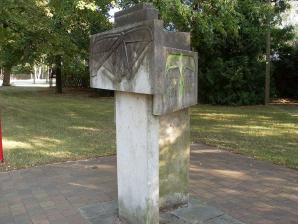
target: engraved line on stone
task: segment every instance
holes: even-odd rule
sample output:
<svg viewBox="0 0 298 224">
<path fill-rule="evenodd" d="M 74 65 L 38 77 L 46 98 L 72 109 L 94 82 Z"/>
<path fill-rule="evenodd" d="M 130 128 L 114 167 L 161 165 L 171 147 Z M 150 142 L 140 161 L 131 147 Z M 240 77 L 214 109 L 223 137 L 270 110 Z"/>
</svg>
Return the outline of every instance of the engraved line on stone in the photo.
<svg viewBox="0 0 298 224">
<path fill-rule="evenodd" d="M 94 44 L 95 46 L 99 46 L 110 39 L 118 38 L 112 43 L 111 51 L 103 51 L 101 48 L 95 47 L 92 52 L 93 56 L 93 59 L 97 72 L 102 66 L 115 76 L 115 79 L 111 79 L 111 76 L 106 76 L 112 81 L 116 81 L 120 82 L 123 77 L 125 77 L 129 80 L 133 78 L 141 63 L 144 57 L 145 53 L 148 49 L 149 44 L 152 42 L 152 32 L 150 27 L 146 26 L 138 26 L 140 27 L 135 27 L 128 30 L 113 34 L 108 34 L 99 37 L 95 39 Z M 125 59 L 119 59 L 121 60 L 125 60 L 125 63 L 123 64 L 123 71 L 121 72 L 121 66 L 118 71 L 117 68 L 108 69 L 107 66 L 104 66 L 105 62 L 109 60 L 115 52 L 122 46 L 125 48 L 123 53 L 120 49 L 120 54 L 124 54 Z M 137 44 L 139 43 L 145 43 L 146 45 L 142 47 L 140 52 L 137 56 L 133 62 L 129 59 L 127 47 L 128 44 Z M 145 31 L 150 33 L 145 37 L 149 40 L 124 40 L 129 34 L 140 31 Z M 97 60 L 94 59 L 94 56 L 99 56 L 104 53 L 108 53 L 106 55 L 102 55 L 103 58 L 99 59 L 100 63 L 96 65 Z M 117 56 L 115 56 L 116 64 L 112 66 L 120 66 L 121 62 L 117 65 Z M 124 74 L 114 74 L 116 70 L 116 72 L 119 72 Z M 97 74 L 91 76 L 95 77 Z"/>
<path fill-rule="evenodd" d="M 189 71 L 195 72 L 195 65 L 193 56 L 181 53 L 169 53 L 167 57 L 166 66 L 166 76 L 169 76 L 168 72 L 171 70 L 178 69 L 179 73 L 178 90 L 178 101 L 181 105 L 182 99 L 184 95 L 185 91 L 185 79 L 184 74 L 186 70 L 191 70 Z M 171 82 L 171 85 L 174 85 L 168 87 L 168 90 L 171 89 L 175 89 L 175 87 L 173 87 L 178 84 L 176 83 L 178 82 Z M 168 91 L 167 90 L 167 95 L 170 97 L 173 93 L 172 91 Z M 188 58 L 192 61 L 185 60 L 187 61 L 182 60 L 185 58 Z"/>
</svg>

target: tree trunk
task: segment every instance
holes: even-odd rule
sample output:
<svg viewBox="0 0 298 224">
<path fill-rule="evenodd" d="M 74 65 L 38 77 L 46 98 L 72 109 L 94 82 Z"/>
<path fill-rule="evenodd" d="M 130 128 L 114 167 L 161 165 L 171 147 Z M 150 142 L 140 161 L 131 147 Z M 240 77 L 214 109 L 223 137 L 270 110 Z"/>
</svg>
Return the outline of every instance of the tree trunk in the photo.
<svg viewBox="0 0 298 224">
<path fill-rule="evenodd" d="M 62 63 L 62 57 L 60 56 L 56 56 L 55 61 L 56 68 L 55 66 L 56 72 L 55 72 L 56 74 L 56 93 L 62 94 L 62 71 L 61 67 Z"/>
<path fill-rule="evenodd" d="M 50 67 L 52 68 L 49 67 L 49 86 L 51 89 L 53 82 L 53 75 L 55 71 L 54 72 L 54 68 Z"/>
<path fill-rule="evenodd" d="M 270 51 L 270 41 L 270 32 L 269 30 L 267 34 L 266 53 L 266 73 L 265 90 L 265 105 L 268 105 L 270 101 L 270 74 L 271 68 Z"/>
<path fill-rule="evenodd" d="M 41 64 L 38 68 L 38 78 L 39 80 L 42 79 L 42 68 Z"/>
<path fill-rule="evenodd" d="M 3 68 L 3 82 L 2 86 L 10 86 L 10 78 L 11 68 Z"/>
<path fill-rule="evenodd" d="M 36 80 L 37 68 L 35 64 L 34 67 L 34 75 L 33 84 L 36 84 Z"/>
<path fill-rule="evenodd" d="M 50 70 L 49 66 L 46 66 L 46 73 L 47 71 L 46 80 L 46 84 L 50 83 L 49 82 L 50 74 Z"/>
<path fill-rule="evenodd" d="M 267 21 L 267 25 L 266 42 L 266 68 L 265 85 L 265 97 L 264 104 L 267 105 L 269 104 L 270 100 L 270 82 L 271 64 L 271 58 L 270 60 L 271 52 L 271 37 L 270 22 L 270 18 L 268 15 Z M 271 5 L 271 0 L 267 0 L 269 5 L 270 3 Z"/>
</svg>

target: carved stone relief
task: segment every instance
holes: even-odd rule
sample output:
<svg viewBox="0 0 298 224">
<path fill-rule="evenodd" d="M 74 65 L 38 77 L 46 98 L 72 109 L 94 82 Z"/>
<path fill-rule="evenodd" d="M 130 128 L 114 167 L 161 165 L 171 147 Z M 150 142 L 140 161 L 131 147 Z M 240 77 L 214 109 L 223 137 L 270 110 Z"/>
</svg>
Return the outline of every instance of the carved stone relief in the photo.
<svg viewBox="0 0 298 224">
<path fill-rule="evenodd" d="M 125 77 L 128 81 L 129 80 L 133 79 L 141 64 L 146 54 L 153 39 L 152 34 L 151 28 L 147 26 L 138 26 L 118 33 L 102 35 L 95 37 L 91 51 L 92 56 L 91 57 L 92 69 L 97 71 L 103 67 L 103 68 L 109 72 L 103 72 L 103 75 L 107 76 L 112 82 L 120 83 Z M 97 76 L 96 72 L 92 77 Z"/>
<path fill-rule="evenodd" d="M 169 107 L 183 107 L 185 100 L 192 96 L 196 83 L 195 77 L 195 73 L 196 69 L 195 60 L 192 56 L 188 55 L 184 55 L 183 53 L 168 53 L 166 61 L 165 75 L 166 87 L 166 94 L 165 98 Z"/>
</svg>

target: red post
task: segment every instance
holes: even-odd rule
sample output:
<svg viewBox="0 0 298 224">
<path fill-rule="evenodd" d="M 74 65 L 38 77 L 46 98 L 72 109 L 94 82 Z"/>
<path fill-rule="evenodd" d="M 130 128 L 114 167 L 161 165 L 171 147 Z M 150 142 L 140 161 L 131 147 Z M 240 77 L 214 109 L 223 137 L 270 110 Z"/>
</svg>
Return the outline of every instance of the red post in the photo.
<svg viewBox="0 0 298 224">
<path fill-rule="evenodd" d="M 4 161 L 3 151 L 2 138 L 2 132 L 1 121 L 1 117 L 0 120 L 0 162 L 3 163 Z"/>
</svg>

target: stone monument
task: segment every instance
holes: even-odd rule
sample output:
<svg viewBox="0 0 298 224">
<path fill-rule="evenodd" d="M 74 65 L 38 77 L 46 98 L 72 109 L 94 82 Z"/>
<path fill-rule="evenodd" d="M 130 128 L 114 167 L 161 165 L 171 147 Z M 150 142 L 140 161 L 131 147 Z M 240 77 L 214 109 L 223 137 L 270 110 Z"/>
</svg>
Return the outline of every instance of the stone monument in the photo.
<svg viewBox="0 0 298 224">
<path fill-rule="evenodd" d="M 90 68 L 91 76 L 91 88 L 115 90 L 116 131 L 117 145 L 118 206 L 119 217 L 131 224 L 159 224 L 159 211 L 172 209 L 182 205 L 188 204 L 189 198 L 188 194 L 190 143 L 190 122 L 189 107 L 197 103 L 197 53 L 190 51 L 190 34 L 179 32 L 166 32 L 163 21 L 158 19 L 158 12 L 151 4 L 143 3 L 115 14 L 115 28 L 109 31 L 91 36 Z"/>
</svg>

